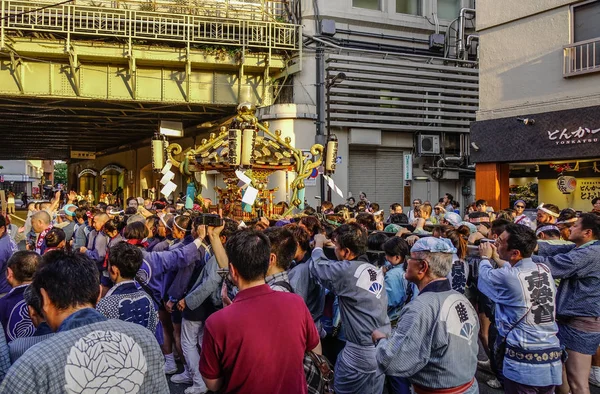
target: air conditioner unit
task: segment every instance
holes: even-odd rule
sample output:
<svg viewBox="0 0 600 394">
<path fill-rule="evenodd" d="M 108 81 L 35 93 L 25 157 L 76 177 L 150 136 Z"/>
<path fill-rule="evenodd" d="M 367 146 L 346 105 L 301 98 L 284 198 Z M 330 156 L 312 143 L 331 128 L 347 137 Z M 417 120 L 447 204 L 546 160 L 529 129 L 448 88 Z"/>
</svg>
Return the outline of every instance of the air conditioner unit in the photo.
<svg viewBox="0 0 600 394">
<path fill-rule="evenodd" d="M 435 155 L 440 154 L 440 137 L 437 135 L 419 135 L 418 146 L 418 153 L 421 155 Z"/>
</svg>

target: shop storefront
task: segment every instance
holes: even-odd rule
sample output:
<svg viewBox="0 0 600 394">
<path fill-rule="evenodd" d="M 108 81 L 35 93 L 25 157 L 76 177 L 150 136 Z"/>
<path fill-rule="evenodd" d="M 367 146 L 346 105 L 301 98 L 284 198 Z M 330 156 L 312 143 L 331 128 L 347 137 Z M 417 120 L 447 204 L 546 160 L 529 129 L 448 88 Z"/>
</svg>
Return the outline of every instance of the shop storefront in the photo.
<svg viewBox="0 0 600 394">
<path fill-rule="evenodd" d="M 98 175 L 97 171 L 87 168 L 89 169 L 84 169 L 78 173 L 78 192 L 83 195 L 87 195 L 89 190 L 95 195 L 97 190 L 96 183 L 96 179 Z"/>
<path fill-rule="evenodd" d="M 589 107 L 570 110 L 535 114 L 529 116 L 505 118 L 474 122 L 471 127 L 471 158 L 476 164 L 476 197 L 485 199 L 496 209 L 509 207 L 515 199 L 524 199 L 530 209 L 541 203 L 553 203 L 561 208 L 570 207 L 582 211 L 592 210 L 591 200 L 600 196 L 600 107 Z"/>
</svg>

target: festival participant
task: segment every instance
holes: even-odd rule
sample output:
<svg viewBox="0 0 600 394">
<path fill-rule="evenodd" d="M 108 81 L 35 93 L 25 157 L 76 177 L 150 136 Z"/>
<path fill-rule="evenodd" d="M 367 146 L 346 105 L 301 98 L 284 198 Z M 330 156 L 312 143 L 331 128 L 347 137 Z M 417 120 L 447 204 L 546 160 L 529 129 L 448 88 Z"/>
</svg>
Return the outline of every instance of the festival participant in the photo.
<svg viewBox="0 0 600 394">
<path fill-rule="evenodd" d="M 35 243 L 32 248 L 28 245 L 29 248 L 39 254 L 43 254 L 46 248 L 45 237 L 49 230 L 53 227 L 51 223 L 51 217 L 49 213 L 45 210 L 41 210 L 33 214 L 31 219 L 32 227 L 32 231 L 38 234 Z"/>
<path fill-rule="evenodd" d="M 299 224 L 302 227 L 308 232 L 311 240 L 313 240 L 315 235 L 318 234 L 323 233 L 324 229 L 319 219 L 314 216 L 305 216 L 300 219 Z"/>
<path fill-rule="evenodd" d="M 420 199 L 414 199 L 412 203 L 412 208 L 409 212 L 408 216 L 409 222 L 410 224 L 415 218 L 415 208 L 422 204 L 422 200 Z"/>
<path fill-rule="evenodd" d="M 223 279 L 218 272 L 219 267 L 215 256 L 210 253 L 210 249 L 207 245 L 205 255 L 206 263 L 196 279 L 192 278 L 187 287 L 186 296 L 179 301 L 177 306 L 183 315 L 182 323 L 181 344 L 187 367 L 192 379 L 193 385 L 185 389 L 185 394 L 201 394 L 208 391 L 199 371 L 200 355 L 197 348 L 202 344 L 205 320 L 222 305 L 220 290 Z M 226 243 L 227 239 L 237 231 L 238 223 L 230 219 L 224 219 L 224 227 L 208 227 L 207 232 L 211 245 L 217 243 L 221 246 Z"/>
<path fill-rule="evenodd" d="M 54 335 L 54 333 L 46 322 L 42 312 L 41 298 L 32 290 L 31 286 L 27 286 L 23 294 L 23 296 L 30 317 L 35 329 L 33 336 L 16 338 L 8 344 L 11 363 L 15 363 L 17 359 L 23 355 L 28 349 Z"/>
<path fill-rule="evenodd" d="M 559 227 L 555 225 L 549 224 L 543 224 L 537 227 L 535 234 L 539 242 L 544 242 L 555 245 L 573 244 L 572 242 L 561 238 L 561 233 Z"/>
<path fill-rule="evenodd" d="M 570 235 L 570 230 L 577 220 L 577 212 L 571 208 L 567 208 L 562 210 L 557 220 L 556 225 L 560 232 L 561 239 L 568 240 Z"/>
<path fill-rule="evenodd" d="M 110 279 L 114 284 L 103 298 L 98 302 L 96 309 L 108 319 L 118 319 L 138 324 L 144 326 L 154 334 L 156 330 L 158 315 L 151 297 L 144 291 L 137 288 L 135 278 L 142 265 L 143 257 L 141 250 L 133 245 L 121 241 L 110 246 L 107 269 Z"/>
<path fill-rule="evenodd" d="M 174 219 L 174 215 L 169 213 L 160 217 L 160 221 L 158 225 L 158 234 L 163 240 L 157 244 L 153 247 L 152 252 L 158 252 L 168 250 L 170 246 L 174 244 L 176 240 L 173 235 Z"/>
<path fill-rule="evenodd" d="M 444 214 L 443 218 L 440 223 L 440 224 L 444 225 L 448 225 L 452 226 L 456 228 L 461 225 L 462 221 L 462 218 L 457 214 L 453 212 L 448 212 Z"/>
<path fill-rule="evenodd" d="M 148 236 L 146 240 L 149 246 L 145 249 L 149 252 L 152 252 L 154 247 L 165 239 L 159 235 L 158 227 L 160 223 L 160 219 L 157 215 L 153 215 L 146 218 L 146 226 L 148 230 Z"/>
<path fill-rule="evenodd" d="M 445 193 L 441 201 L 444 206 L 445 210 L 448 212 L 454 212 L 455 206 L 454 208 L 453 203 L 455 203 L 453 199 L 453 195 L 449 193 Z"/>
<path fill-rule="evenodd" d="M 597 197 L 592 200 L 592 204 L 593 208 L 591 212 L 591 213 L 600 214 L 600 197 Z"/>
<path fill-rule="evenodd" d="M 75 219 L 76 223 L 74 229 L 74 233 L 72 247 L 73 250 L 78 250 L 82 247 L 87 245 L 87 238 L 86 234 L 87 222 L 86 224 L 87 216 L 87 212 L 86 208 L 77 208 L 75 212 Z"/>
<path fill-rule="evenodd" d="M 143 248 L 147 245 L 144 240 L 147 239 L 148 231 L 144 223 L 138 222 L 133 222 L 125 227 L 123 234 L 128 243 L 136 246 L 141 249 L 144 257 L 142 265 L 136 276 L 136 281 L 152 298 L 155 304 L 155 309 L 164 308 L 163 298 L 165 277 L 168 272 L 187 267 L 195 262 L 199 255 L 204 255 L 206 251 L 203 241 L 200 236 L 191 243 L 185 246 L 168 251 L 156 252 L 146 252 Z M 157 328 L 156 337 L 162 347 L 165 358 L 165 373 L 169 374 L 173 374 L 177 372 L 177 366 L 173 354 L 173 343 L 168 341 L 171 339 L 163 337 L 165 330 L 161 323 Z M 170 316 L 167 312 L 165 321 L 170 323 Z"/>
<path fill-rule="evenodd" d="M 272 227 L 265 230 L 264 233 L 269 239 L 271 247 L 271 252 L 269 260 L 269 266 L 265 280 L 271 289 L 276 291 L 293 292 L 288 275 L 288 271 L 296 253 L 298 244 L 294 236 L 288 229 Z"/>
<path fill-rule="evenodd" d="M 457 251 L 452 256 L 452 264 L 451 269 L 447 276 L 452 289 L 464 295 L 466 290 L 467 280 L 469 277 L 469 265 L 466 260 L 468 246 L 467 239 L 470 234 L 469 227 L 460 225 L 457 229 L 451 229 L 444 234 L 444 238 L 449 239 Z"/>
<path fill-rule="evenodd" d="M 30 251 L 18 251 L 7 262 L 6 278 L 12 289 L 7 295 L 0 299 L 0 318 L 6 337 L 7 344 L 18 338 L 33 336 L 35 328 L 29 315 L 27 307 L 24 300 L 23 293 L 32 281 L 35 272 L 41 260 L 40 254 Z"/>
<path fill-rule="evenodd" d="M 560 386 L 562 379 L 561 347 L 556 334 L 558 330 L 554 313 L 554 298 L 556 291 L 552 275 L 546 265 L 533 263 L 531 256 L 537 245 L 535 233 L 527 227 L 516 224 L 509 224 L 497 240 L 497 246 L 487 243 L 482 243 L 479 248 L 482 259 L 479 268 L 478 289 L 496 304 L 495 317 L 498 336 L 495 345 L 494 357 L 504 359 L 501 365 L 505 391 L 510 393 L 525 394 L 534 392 L 542 394 L 553 394 L 556 386 Z M 490 262 L 496 248 L 501 260 L 496 261 L 500 268 L 494 270 Z"/>
<path fill-rule="evenodd" d="M 513 207 L 516 212 L 516 215 L 514 219 L 514 223 L 523 225 L 527 226 L 531 228 L 535 228 L 535 227 L 531 220 L 524 213 L 525 207 L 526 209 L 526 204 L 524 200 L 516 200 Z"/>
<path fill-rule="evenodd" d="M 45 340 L 42 346 L 35 346 L 22 355 L 12 367 L 0 387 L 0 394 L 35 393 L 79 392 L 103 390 L 107 392 L 130 392 L 135 388 L 141 393 L 167 394 L 169 389 L 162 370 L 162 357 L 156 340 L 148 334 L 147 329 L 135 324 L 117 320 L 108 320 L 94 309 L 99 296 L 98 270 L 94 261 L 82 254 L 58 251 L 45 255 L 33 279 L 32 288 L 42 299 L 42 308 L 48 324 L 57 334 Z"/>
<path fill-rule="evenodd" d="M 229 275 L 239 291 L 231 305 L 213 314 L 207 319 L 203 338 L 200 371 L 209 390 L 225 393 L 307 393 L 307 385 L 304 373 L 303 362 L 305 353 L 312 350 L 320 354 L 319 337 L 311 316 L 302 299 L 297 295 L 273 291 L 264 281 L 268 269 L 271 250 L 267 235 L 254 230 L 242 230 L 231 236 L 227 241 L 225 261 L 218 261 L 229 265 Z M 215 245 L 214 251 L 219 260 L 223 259 L 223 246 Z M 272 351 L 277 348 L 283 351 Z"/>
<path fill-rule="evenodd" d="M 378 366 L 389 376 L 408 378 L 417 393 L 478 393 L 478 385 L 474 377 L 476 372 L 478 347 L 477 336 L 479 326 L 475 310 L 464 296 L 451 289 L 449 282 L 446 278 L 452 265 L 452 254 L 457 252 L 448 240 L 431 237 L 426 237 L 417 241 L 412 248 L 405 276 L 407 280 L 418 285 L 419 295 L 405 306 L 394 331 L 389 335 L 378 330 L 373 330 L 372 339 L 376 344 L 376 351 Z M 460 368 L 456 363 L 460 360 Z"/>
<path fill-rule="evenodd" d="M 4 216 L 0 215 L 0 296 L 7 293 L 11 290 L 11 287 L 7 280 L 6 275 L 2 274 L 6 269 L 7 263 L 11 256 L 18 250 L 17 246 L 13 240 L 10 236 L 7 230 L 6 220 Z"/>
<path fill-rule="evenodd" d="M 87 247 L 81 247 L 79 252 L 84 253 L 94 261 L 95 261 L 98 266 L 100 272 L 101 272 L 105 257 L 109 240 L 109 238 L 104 231 L 104 225 L 108 222 L 109 218 L 107 214 L 99 212 L 94 215 L 92 223 L 93 229 L 88 238 L 88 242 Z"/>
<path fill-rule="evenodd" d="M 304 300 L 315 322 L 318 323 L 323 313 L 325 301 L 325 295 L 324 290 L 315 278 L 311 275 L 309 262 L 311 258 L 310 238 L 308 232 L 303 228 L 295 224 L 290 224 L 283 227 L 293 234 L 298 244 L 292 265 L 294 266 L 288 273 L 290 283 L 295 293 L 301 296 Z"/>
<path fill-rule="evenodd" d="M 371 340 L 372 330 L 380 329 L 389 334 L 390 324 L 387 314 L 388 299 L 384 287 L 384 274 L 382 270 L 369 263 L 366 255 L 367 233 L 360 225 L 354 223 L 341 225 L 332 233 L 336 256 L 339 261 L 330 261 L 324 256 L 323 245 L 328 241 L 323 234 L 316 235 L 310 268 L 311 273 L 323 286 L 336 294 L 338 298 L 341 323 L 347 342 L 337 359 L 335 368 L 334 389 L 336 393 L 378 394 L 382 393 L 385 376 L 378 370 L 375 355 L 375 349 Z"/>
<path fill-rule="evenodd" d="M 536 222 L 538 226 L 544 224 L 556 224 L 557 220 L 560 215 L 560 209 L 556 205 L 552 204 L 545 204 L 543 203 L 538 206 L 537 211 L 536 218 Z"/>
<path fill-rule="evenodd" d="M 418 290 L 414 284 L 408 282 L 405 277 L 405 267 L 406 263 L 405 258 L 410 253 L 410 248 L 407 242 L 401 237 L 392 237 L 383 244 L 382 248 L 385 253 L 386 263 L 384 267 L 385 275 L 385 287 L 388 298 L 388 306 L 387 311 L 392 327 L 395 327 L 401 312 L 406 303 L 418 295 Z"/>
<path fill-rule="evenodd" d="M 43 254 L 51 252 L 55 250 L 62 250 L 67 249 L 66 236 L 63 230 L 59 228 L 54 227 L 46 234 L 45 239 L 45 243 L 47 247 Z"/>
<path fill-rule="evenodd" d="M 418 216 L 415 220 L 414 226 L 415 228 L 414 232 L 417 233 L 421 232 L 425 232 L 424 227 L 428 225 L 432 225 L 431 217 L 432 211 L 432 207 L 429 203 L 424 203 L 418 207 Z"/>
<path fill-rule="evenodd" d="M 76 222 L 76 211 L 77 207 L 72 204 L 66 204 L 63 208 L 65 215 L 65 219 L 67 223 L 66 225 L 62 227 L 62 228 L 65 233 L 65 238 L 67 243 L 70 243 L 73 238 L 74 238 Z"/>
<path fill-rule="evenodd" d="M 163 280 L 163 296 L 164 308 L 159 308 L 159 317 L 162 324 L 165 337 L 165 347 L 171 340 L 174 344 L 177 352 L 184 363 L 184 371 L 180 374 L 174 375 L 171 379 L 172 383 L 183 384 L 192 384 L 192 378 L 185 362 L 182 348 L 181 347 L 181 327 L 182 319 L 181 312 L 175 306 L 183 296 L 187 282 L 179 275 L 181 268 L 167 272 Z M 176 241 L 168 248 L 169 252 L 186 246 L 194 241 L 192 234 L 192 218 L 189 216 L 179 215 L 174 217 L 172 235 Z M 193 260 L 185 269 L 193 269 L 193 265 L 199 260 L 200 256 L 196 255 Z"/>
<path fill-rule="evenodd" d="M 595 355 L 600 345 L 600 260 L 600 216 L 589 213 L 583 213 L 571 229 L 570 239 L 575 245 L 551 245 L 542 243 L 538 244 L 538 256 L 533 257 L 534 262 L 547 265 L 555 278 L 561 279 L 556 299 L 556 312 L 559 330 L 558 334 L 561 344 L 565 346 L 568 356 L 565 366 L 567 379 L 563 379 L 563 384 L 557 392 L 564 394 L 570 391 L 574 394 L 589 393 L 589 379 L 592 355 Z"/>
</svg>

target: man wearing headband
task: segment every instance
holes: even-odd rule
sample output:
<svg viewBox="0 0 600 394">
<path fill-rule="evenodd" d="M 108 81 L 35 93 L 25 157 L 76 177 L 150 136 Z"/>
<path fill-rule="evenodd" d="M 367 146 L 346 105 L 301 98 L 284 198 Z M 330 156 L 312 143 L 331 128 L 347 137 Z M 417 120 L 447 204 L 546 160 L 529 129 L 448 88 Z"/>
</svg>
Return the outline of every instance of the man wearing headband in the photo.
<svg viewBox="0 0 600 394">
<path fill-rule="evenodd" d="M 536 237 L 538 238 L 538 242 L 544 242 L 549 244 L 556 245 L 572 244 L 572 242 L 561 238 L 561 233 L 559 229 L 556 225 L 548 224 L 539 226 L 536 230 Z"/>
<path fill-rule="evenodd" d="M 448 394 L 469 393 L 479 393 L 478 384 L 474 377 L 477 369 L 478 339 L 479 324 L 476 313 L 468 300 L 461 294 L 451 289 L 447 276 L 452 266 L 452 255 L 457 251 L 449 240 L 432 237 L 418 239 L 411 250 L 405 276 L 408 281 L 416 284 L 420 294 L 405 306 L 396 328 L 390 337 L 379 331 L 373 331 L 372 338 L 377 344 L 377 360 L 380 367 L 389 376 L 408 378 L 417 393 L 444 393 Z M 460 368 L 456 365 L 460 359 Z"/>
<path fill-rule="evenodd" d="M 568 240 L 570 236 L 570 228 L 574 225 L 578 218 L 577 213 L 573 208 L 567 208 L 562 210 L 558 218 L 556 225 L 560 231 L 561 238 L 564 240 Z"/>
<path fill-rule="evenodd" d="M 543 203 L 538 206 L 537 210 L 536 221 L 538 226 L 544 224 L 555 224 L 560 214 L 560 209 L 556 205 L 552 204 L 545 204 Z"/>
<path fill-rule="evenodd" d="M 537 240 L 534 232 L 525 226 L 510 223 L 496 241 L 496 246 L 490 243 L 482 243 L 479 247 L 480 255 L 482 259 L 479 268 L 478 289 L 496 304 L 495 317 L 498 334 L 492 353 L 496 360 L 504 356 L 503 362 L 496 366 L 501 369 L 504 380 L 504 388 L 506 393 L 529 393 L 552 394 L 562 381 L 561 347 L 556 334 L 558 330 L 554 312 L 554 301 L 556 290 L 552 275 L 546 265 L 534 263 L 531 257 L 537 245 Z M 494 259 L 500 268 L 495 270 L 489 261 L 497 252 L 499 259 Z"/>
<path fill-rule="evenodd" d="M 596 353 L 600 344 L 600 241 L 600 216 L 589 213 L 583 213 L 572 228 L 569 239 L 575 245 L 551 245 L 539 243 L 538 256 L 532 257 L 535 262 L 547 264 L 554 277 L 561 279 L 556 298 L 556 312 L 559 330 L 558 337 L 568 353 L 568 358 L 565 364 L 567 380 L 558 392 L 568 393 L 570 389 L 573 394 L 589 393 L 589 379 L 592 357 Z"/>
<path fill-rule="evenodd" d="M 526 206 L 526 204 L 524 200 L 517 200 L 514 204 L 514 209 L 516 212 L 516 216 L 514 220 L 515 223 L 518 224 L 524 225 L 533 229 L 535 228 L 535 227 L 530 219 L 524 213 Z"/>
</svg>

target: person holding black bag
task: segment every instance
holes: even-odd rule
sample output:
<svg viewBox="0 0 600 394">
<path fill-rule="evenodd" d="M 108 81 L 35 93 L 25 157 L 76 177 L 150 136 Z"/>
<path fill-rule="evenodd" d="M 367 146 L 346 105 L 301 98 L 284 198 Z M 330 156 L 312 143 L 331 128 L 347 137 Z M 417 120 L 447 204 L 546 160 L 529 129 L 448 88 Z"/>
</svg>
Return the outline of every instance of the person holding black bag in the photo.
<svg viewBox="0 0 600 394">
<path fill-rule="evenodd" d="M 494 244 L 490 243 L 481 243 L 479 249 L 482 260 L 479 266 L 478 289 L 496 304 L 495 317 L 498 334 L 493 353 L 498 366 L 502 368 L 505 392 L 518 394 L 527 393 L 551 394 L 562 382 L 562 350 L 557 336 L 558 328 L 555 316 L 555 301 L 556 289 L 552 275 L 547 265 L 534 263 L 531 257 L 537 245 L 535 233 L 529 227 L 510 223 Z M 489 260 L 494 257 L 500 257 L 494 259 L 499 265 L 499 269 L 493 269 Z"/>
</svg>

